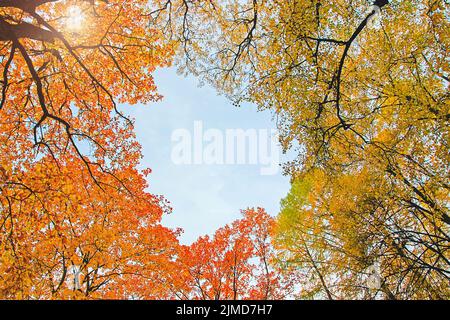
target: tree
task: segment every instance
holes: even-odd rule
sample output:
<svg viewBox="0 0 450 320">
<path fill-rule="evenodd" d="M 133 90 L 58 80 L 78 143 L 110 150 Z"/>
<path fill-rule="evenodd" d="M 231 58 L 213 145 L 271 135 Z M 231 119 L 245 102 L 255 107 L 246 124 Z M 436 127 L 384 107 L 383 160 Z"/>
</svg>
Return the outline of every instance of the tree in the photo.
<svg viewBox="0 0 450 320">
<path fill-rule="evenodd" d="M 213 84 L 238 104 L 247 101 L 274 112 L 281 132 L 281 142 L 285 149 L 297 148 L 300 156 L 285 167 L 294 179 L 301 179 L 313 172 L 320 172 L 321 179 L 327 182 L 326 192 L 314 194 L 315 201 L 341 202 L 339 210 L 331 211 L 323 205 L 313 213 L 318 219 L 330 215 L 321 225 L 325 233 L 332 217 L 339 216 L 340 223 L 334 234 L 341 233 L 355 239 L 350 242 L 357 247 L 360 232 L 367 230 L 367 237 L 384 236 L 383 242 L 390 243 L 388 252 L 401 262 L 400 274 L 386 284 L 391 292 L 389 298 L 430 297 L 448 297 L 448 291 L 442 288 L 442 280 L 449 280 L 450 215 L 449 210 L 449 97 L 449 4 L 445 1 L 312 1 L 300 0 L 278 1 L 169 1 L 156 1 L 160 8 L 152 13 L 153 21 L 181 44 L 178 59 L 182 69 L 196 74 Z M 334 248 L 337 255 L 341 249 L 330 245 L 327 251 Z M 402 250 L 394 249 L 397 242 L 402 244 Z M 359 221 L 369 214 L 371 218 L 367 221 Z M 370 225 L 375 219 L 377 228 Z M 397 262 L 391 259 L 393 268 Z"/>
<path fill-rule="evenodd" d="M 275 241 L 280 260 L 294 267 L 299 275 L 302 298 L 353 299 L 448 299 L 450 294 L 448 287 L 448 245 L 442 222 L 438 225 L 421 217 L 413 219 L 404 213 L 408 211 L 403 207 L 392 181 L 387 183 L 376 173 L 366 170 L 356 174 L 343 174 L 329 179 L 326 172 L 318 169 L 303 176 L 294 182 L 290 194 L 282 201 L 282 210 L 278 219 Z M 409 211 L 410 216 L 417 214 Z"/>
<path fill-rule="evenodd" d="M 166 297 L 165 284 L 158 282 L 159 273 L 169 267 L 177 248 L 176 232 L 160 226 L 161 215 L 170 211 L 164 199 L 147 193 L 144 172 L 139 172 L 137 168 L 141 155 L 139 144 L 135 140 L 132 121 L 118 109 L 117 103 L 129 104 L 144 103 L 160 99 L 152 77 L 155 68 L 168 65 L 173 51 L 171 45 L 163 43 L 159 32 L 148 27 L 148 1 L 99 1 L 11 0 L 0 3 L 0 71 L 1 77 L 0 124 L 0 298 L 44 299 L 95 298 L 145 298 Z"/>
<path fill-rule="evenodd" d="M 6 144 L 2 153 L 10 152 L 16 156 L 17 161 L 28 161 L 37 155 L 50 154 L 56 162 L 60 155 L 70 152 L 79 157 L 94 178 L 92 167 L 98 167 L 107 172 L 121 160 L 121 150 L 115 142 L 132 138 L 132 122 L 119 111 L 116 102 L 133 104 L 159 100 L 151 73 L 156 67 L 169 65 L 172 52 L 171 46 L 163 44 L 158 32 L 147 27 L 147 1 L 54 1 L 46 0 L 38 1 L 18 0 L 14 1 L 3 1 L 0 8 L 0 33 L 2 65 L 2 93 L 0 107 L 2 119 L 2 134 L 15 143 Z"/>
<path fill-rule="evenodd" d="M 243 218 L 217 230 L 212 238 L 208 236 L 200 237 L 196 242 L 189 246 L 182 246 L 178 258 L 176 272 L 172 281 L 172 290 L 175 296 L 180 299 L 224 300 L 251 299 L 281 299 L 287 297 L 292 290 L 292 281 L 287 277 L 283 277 L 279 269 L 273 267 L 274 252 L 271 242 L 271 234 L 274 221 L 264 210 L 260 209 L 250 209 L 243 211 Z"/>
<path fill-rule="evenodd" d="M 71 159 L 58 159 L 67 162 L 59 167 L 54 166 L 52 160 L 44 158 L 28 166 L 25 170 L 8 174 L 2 184 L 2 210 L 0 246 L 0 298 L 33 299 L 112 298 L 116 299 L 139 298 L 165 298 L 167 293 L 164 283 L 158 282 L 159 274 L 168 268 L 177 252 L 177 233 L 161 226 L 160 221 L 164 212 L 158 198 L 143 191 L 147 186 L 144 177 L 131 167 L 116 173 L 122 182 L 117 182 L 111 175 L 96 173 L 108 187 L 103 191 L 96 185 L 81 162 Z M 120 188 L 122 183 L 130 187 L 129 191 Z"/>
</svg>

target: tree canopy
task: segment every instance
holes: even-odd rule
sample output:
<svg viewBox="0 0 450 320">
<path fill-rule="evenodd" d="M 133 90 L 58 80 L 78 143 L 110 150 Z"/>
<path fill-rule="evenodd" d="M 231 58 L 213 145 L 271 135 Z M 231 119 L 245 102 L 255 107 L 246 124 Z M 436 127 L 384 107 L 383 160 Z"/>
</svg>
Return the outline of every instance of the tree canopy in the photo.
<svg viewBox="0 0 450 320">
<path fill-rule="evenodd" d="M 137 166 L 141 156 L 140 146 L 134 138 L 133 123 L 119 110 L 118 103 L 137 104 L 160 99 L 152 77 L 155 67 L 169 65 L 172 48 L 161 41 L 161 32 L 148 28 L 147 1 L 39 1 L 18 0 L 0 2 L 0 32 L 1 82 L 0 123 L 0 297 L 29 299 L 70 298 L 126 298 L 139 294 L 134 291 L 133 282 L 156 278 L 154 273 L 162 269 L 173 257 L 177 245 L 176 232 L 160 226 L 161 216 L 169 211 L 164 199 L 147 193 L 144 172 L 138 172 Z M 165 297 L 161 285 L 153 284 L 144 297 Z"/>
<path fill-rule="evenodd" d="M 282 226 L 278 239 L 286 251 L 287 263 L 294 263 L 289 253 L 301 261 L 309 259 L 306 265 L 300 264 L 300 273 L 310 268 L 316 272 L 307 277 L 340 279 L 338 283 L 312 285 L 304 294 L 312 294 L 319 289 L 326 298 L 365 296 L 357 287 L 364 287 L 363 270 L 376 262 L 381 263 L 382 291 L 387 298 L 448 298 L 450 228 L 449 197 L 449 42 L 449 25 L 450 7 L 447 1 L 317 1 L 303 0 L 273 1 L 160 1 L 152 19 L 168 35 L 182 44 L 177 58 L 182 70 L 196 74 L 229 96 L 236 103 L 253 102 L 261 109 L 271 109 L 281 132 L 281 142 L 286 150 L 294 148 L 298 150 L 298 158 L 286 165 L 286 171 L 292 175 L 294 185 L 279 219 Z M 306 200 L 297 199 L 299 188 L 305 193 Z M 302 190 L 298 184 L 310 185 L 311 191 Z"/>
<path fill-rule="evenodd" d="M 280 299 L 288 297 L 338 299 L 448 299 L 450 274 L 449 137 L 450 104 L 449 75 L 450 7 L 447 0 L 372 1 L 276 0 L 139 0 L 135 1 L 99 0 L 8 0 L 0 2 L 0 299 L 94 299 L 98 298 L 139 299 Z M 179 244 L 180 231 L 163 227 L 161 218 L 172 211 L 165 198 L 147 192 L 150 170 L 138 171 L 141 149 L 125 107 L 161 100 L 152 75 L 155 70 L 175 64 L 185 73 L 191 73 L 214 86 L 237 105 L 247 102 L 255 103 L 260 110 L 271 110 L 281 133 L 280 142 L 285 150 L 297 150 L 298 157 L 285 165 L 285 173 L 292 177 L 292 188 L 275 220 L 262 209 L 247 209 L 241 218 L 188 246 Z"/>
</svg>

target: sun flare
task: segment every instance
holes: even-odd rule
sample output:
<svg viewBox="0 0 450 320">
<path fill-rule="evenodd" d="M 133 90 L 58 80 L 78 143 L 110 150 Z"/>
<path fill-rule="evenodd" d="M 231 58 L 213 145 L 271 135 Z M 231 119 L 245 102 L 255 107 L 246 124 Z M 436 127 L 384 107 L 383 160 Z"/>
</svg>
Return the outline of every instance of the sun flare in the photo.
<svg viewBox="0 0 450 320">
<path fill-rule="evenodd" d="M 77 6 L 70 6 L 67 11 L 67 15 L 66 26 L 68 30 L 73 31 L 79 31 L 82 29 L 85 18 L 83 11 Z"/>
</svg>

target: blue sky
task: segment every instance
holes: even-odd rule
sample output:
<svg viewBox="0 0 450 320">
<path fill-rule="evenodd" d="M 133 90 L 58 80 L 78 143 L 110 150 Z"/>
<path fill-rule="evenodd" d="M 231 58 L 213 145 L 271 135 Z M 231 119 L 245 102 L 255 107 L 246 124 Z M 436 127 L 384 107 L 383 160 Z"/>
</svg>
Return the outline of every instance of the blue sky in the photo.
<svg viewBox="0 0 450 320">
<path fill-rule="evenodd" d="M 270 112 L 257 112 L 256 107 L 249 104 L 239 108 L 233 106 L 225 97 L 217 95 L 216 91 L 208 86 L 199 87 L 197 78 L 179 76 L 173 68 L 156 71 L 155 77 L 160 93 L 164 95 L 164 101 L 143 106 L 126 107 L 126 112 L 136 119 L 137 138 L 142 145 L 144 157 L 140 166 L 152 168 L 153 172 L 149 177 L 150 192 L 163 195 L 171 202 L 173 213 L 163 219 L 163 224 L 170 227 L 182 227 L 185 231 L 180 241 L 187 244 L 196 240 L 198 236 L 214 233 L 216 229 L 240 217 L 240 209 L 259 206 L 265 208 L 272 216 L 278 213 L 280 199 L 286 195 L 289 189 L 289 178 L 281 175 L 281 171 L 276 175 L 266 176 L 260 175 L 260 166 L 248 165 L 175 165 L 171 159 L 172 148 L 174 144 L 171 140 L 172 131 L 182 128 L 193 131 L 194 121 L 202 121 L 205 129 L 214 128 L 222 130 L 239 128 L 246 129 L 275 129 Z"/>
</svg>

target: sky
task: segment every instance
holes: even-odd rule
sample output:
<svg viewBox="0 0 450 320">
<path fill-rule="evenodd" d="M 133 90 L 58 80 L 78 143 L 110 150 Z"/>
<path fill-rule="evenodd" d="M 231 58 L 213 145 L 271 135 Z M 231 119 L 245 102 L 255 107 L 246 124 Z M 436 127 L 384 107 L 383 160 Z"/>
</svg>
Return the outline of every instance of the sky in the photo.
<svg viewBox="0 0 450 320">
<path fill-rule="evenodd" d="M 165 98 L 160 102 L 127 107 L 125 112 L 135 118 L 137 138 L 143 148 L 143 158 L 140 168 L 149 168 L 153 170 L 149 178 L 149 191 L 154 194 L 163 195 L 171 204 L 174 213 L 163 218 L 164 226 L 185 229 L 180 239 L 182 243 L 189 244 L 195 241 L 199 236 L 213 234 L 215 230 L 241 217 L 241 210 L 253 207 L 263 207 L 272 215 L 279 213 L 279 202 L 289 191 L 289 178 L 282 175 L 281 169 L 276 175 L 261 175 L 261 165 L 211 165 L 201 164 L 197 165 L 187 164 L 178 165 L 173 162 L 171 155 L 176 141 L 172 141 L 172 135 L 175 130 L 186 129 L 193 132 L 194 121 L 202 121 L 204 129 L 220 129 L 223 133 L 227 129 L 276 129 L 270 111 L 258 112 L 254 105 L 248 104 L 242 107 L 235 107 L 224 96 L 219 96 L 213 88 L 207 85 L 200 88 L 198 78 L 179 76 L 174 68 L 158 70 L 154 75 L 158 90 Z"/>
</svg>

